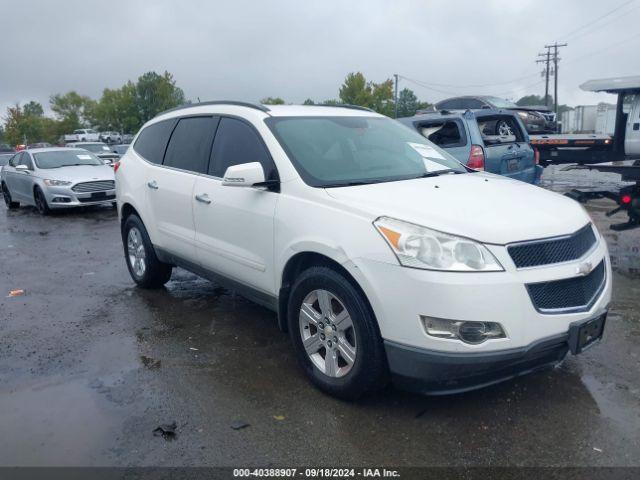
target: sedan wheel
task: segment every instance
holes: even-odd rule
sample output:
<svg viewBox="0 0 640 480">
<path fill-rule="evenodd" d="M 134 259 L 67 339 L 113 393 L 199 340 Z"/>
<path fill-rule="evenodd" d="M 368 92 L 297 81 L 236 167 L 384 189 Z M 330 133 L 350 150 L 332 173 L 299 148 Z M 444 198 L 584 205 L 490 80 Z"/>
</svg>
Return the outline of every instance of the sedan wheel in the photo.
<svg viewBox="0 0 640 480">
<path fill-rule="evenodd" d="M 324 374 L 332 378 L 339 378 L 345 376 L 352 368 L 356 360 L 357 350 L 356 336 L 351 317 L 343 302 L 329 291 L 318 289 L 309 293 L 303 301 L 299 313 L 299 325 L 303 346 L 313 364 Z"/>
<path fill-rule="evenodd" d="M 50 211 L 50 210 L 43 192 L 38 188 L 36 188 L 34 195 L 36 206 L 39 212 L 43 215 L 47 215 Z"/>
<path fill-rule="evenodd" d="M 7 186 L 4 183 L 2 189 L 3 193 L 3 197 L 7 208 L 12 209 L 19 207 L 19 203 L 13 201 Z"/>
</svg>

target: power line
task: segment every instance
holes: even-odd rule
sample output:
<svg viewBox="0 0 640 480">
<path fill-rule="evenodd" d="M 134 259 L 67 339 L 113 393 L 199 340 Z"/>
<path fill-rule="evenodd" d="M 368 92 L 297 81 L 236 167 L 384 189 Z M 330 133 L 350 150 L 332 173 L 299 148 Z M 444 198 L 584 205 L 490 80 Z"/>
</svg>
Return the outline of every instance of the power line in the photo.
<svg viewBox="0 0 640 480">
<path fill-rule="evenodd" d="M 619 45 L 624 44 L 640 36 L 640 32 L 639 32 L 625 39 L 615 43 L 611 44 L 604 48 L 600 50 L 594 52 L 590 52 L 586 54 L 579 57 L 573 58 L 565 62 L 565 64 L 571 64 L 578 61 L 597 55 L 608 52 L 612 48 Z"/>
<path fill-rule="evenodd" d="M 629 0 L 621 4 L 615 8 L 591 21 L 573 30 L 560 38 L 566 40 L 576 33 L 594 24 L 607 17 L 626 6 L 636 1 L 637 0 Z"/>
<path fill-rule="evenodd" d="M 574 36 L 570 39 L 574 41 L 584 36 L 589 35 L 598 30 L 622 18 L 627 18 L 629 14 L 639 9 L 640 5 L 636 5 L 636 6 L 611 19 L 608 21 L 597 26 L 592 29 L 585 31 Z"/>
</svg>

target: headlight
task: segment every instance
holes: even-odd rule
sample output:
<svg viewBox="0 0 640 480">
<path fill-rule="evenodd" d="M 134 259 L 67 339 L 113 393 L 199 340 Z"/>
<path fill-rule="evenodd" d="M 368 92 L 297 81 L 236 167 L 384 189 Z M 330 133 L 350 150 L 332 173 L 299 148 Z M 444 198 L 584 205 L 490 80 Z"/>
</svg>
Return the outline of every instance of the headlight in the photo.
<svg viewBox="0 0 640 480">
<path fill-rule="evenodd" d="M 44 181 L 45 185 L 50 186 L 66 186 L 71 185 L 72 182 L 67 181 L 44 179 Z"/>
<path fill-rule="evenodd" d="M 526 119 L 528 117 L 528 113 L 523 111 L 518 111 L 516 112 L 521 118 Z"/>
<path fill-rule="evenodd" d="M 388 217 L 380 217 L 373 224 L 392 249 L 402 266 L 432 270 L 474 272 L 503 271 L 503 267 L 486 247 L 478 242 Z"/>
</svg>

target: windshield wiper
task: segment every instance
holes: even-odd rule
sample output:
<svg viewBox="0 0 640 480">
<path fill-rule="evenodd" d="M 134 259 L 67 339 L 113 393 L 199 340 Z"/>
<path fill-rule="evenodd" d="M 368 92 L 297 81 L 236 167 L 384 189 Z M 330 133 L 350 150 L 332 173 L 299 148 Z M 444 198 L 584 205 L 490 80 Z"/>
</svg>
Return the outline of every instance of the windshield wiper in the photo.
<svg viewBox="0 0 640 480">
<path fill-rule="evenodd" d="M 423 178 L 436 177 L 445 174 L 461 174 L 466 173 L 468 172 L 451 169 L 445 169 L 447 170 L 442 170 L 430 172 L 425 172 L 422 174 L 412 178 Z"/>
<path fill-rule="evenodd" d="M 338 183 L 326 184 L 321 185 L 321 188 L 335 188 L 340 187 L 357 186 L 373 184 L 378 183 L 382 183 L 389 180 L 370 180 L 366 181 L 362 180 L 363 181 L 350 181 L 342 183 Z"/>
</svg>

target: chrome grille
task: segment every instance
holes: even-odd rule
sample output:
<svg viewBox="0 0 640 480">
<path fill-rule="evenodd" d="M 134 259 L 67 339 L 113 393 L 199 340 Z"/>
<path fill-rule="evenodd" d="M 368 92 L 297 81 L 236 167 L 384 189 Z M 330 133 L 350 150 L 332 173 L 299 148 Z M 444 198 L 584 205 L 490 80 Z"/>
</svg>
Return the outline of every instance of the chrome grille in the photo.
<svg viewBox="0 0 640 480">
<path fill-rule="evenodd" d="M 78 183 L 72 187 L 72 190 L 77 193 L 86 193 L 102 191 L 111 190 L 115 189 L 115 181 L 111 180 L 105 181 L 99 181 Z"/>
<path fill-rule="evenodd" d="M 605 262 L 604 260 L 586 276 L 570 278 L 561 280 L 528 284 L 526 286 L 535 308 L 542 313 L 552 313 L 586 311 L 592 306 L 603 289 L 605 282 Z"/>
<path fill-rule="evenodd" d="M 507 247 L 509 253 L 517 268 L 522 268 L 546 265 L 565 262 L 579 259 L 587 253 L 595 244 L 597 240 L 591 224 L 587 225 L 573 234 L 567 236 L 551 239 L 526 242 L 511 245 Z"/>
</svg>

